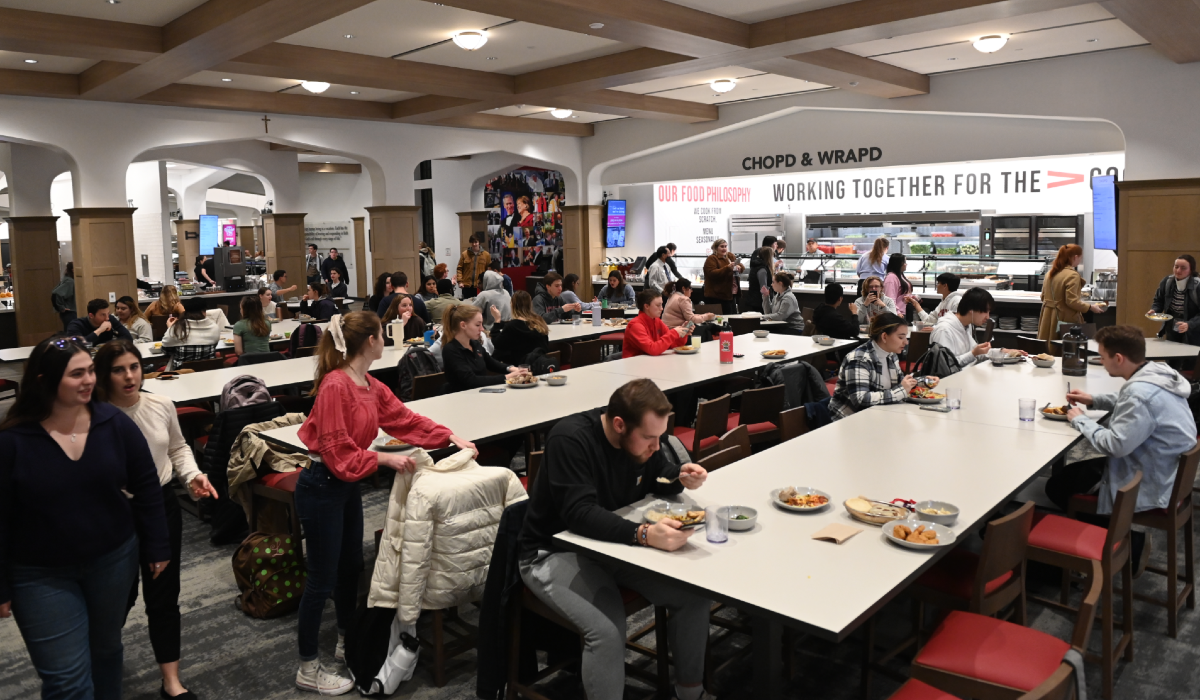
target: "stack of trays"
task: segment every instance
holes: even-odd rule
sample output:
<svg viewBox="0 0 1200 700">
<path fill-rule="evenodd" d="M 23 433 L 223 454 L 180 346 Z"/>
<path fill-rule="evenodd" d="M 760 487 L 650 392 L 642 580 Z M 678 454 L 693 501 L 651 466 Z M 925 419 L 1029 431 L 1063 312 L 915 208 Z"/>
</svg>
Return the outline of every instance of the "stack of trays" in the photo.
<svg viewBox="0 0 1200 700">
<path fill-rule="evenodd" d="M 1031 332 L 1036 333 L 1039 329 L 1039 317 L 1035 316 L 1022 316 L 1020 319 L 1020 327 L 1023 332 Z"/>
<path fill-rule="evenodd" d="M 999 317 L 997 324 L 997 328 L 1001 330 L 1012 331 L 1017 331 L 1019 319 L 1016 317 Z"/>
</svg>

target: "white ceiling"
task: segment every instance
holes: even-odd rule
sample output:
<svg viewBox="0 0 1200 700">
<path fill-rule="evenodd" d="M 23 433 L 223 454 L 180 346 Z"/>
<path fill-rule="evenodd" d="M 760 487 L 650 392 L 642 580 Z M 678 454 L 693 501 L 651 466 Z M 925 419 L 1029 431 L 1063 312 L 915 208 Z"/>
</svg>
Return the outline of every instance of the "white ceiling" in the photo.
<svg viewBox="0 0 1200 700">
<path fill-rule="evenodd" d="M 283 39 L 284 43 L 377 56 L 389 57 L 449 39 L 457 31 L 483 29 L 509 20 L 503 18 L 435 4 L 421 0 L 378 0 L 362 7 Z M 354 35 L 354 39 L 345 39 L 346 34 Z"/>
<path fill-rule="evenodd" d="M 744 22 L 751 23 L 848 3 L 854 0 L 739 0 L 735 3 L 728 0 L 670 0 L 677 4 Z M 907 0 L 913 2 L 917 0 Z"/>
<path fill-rule="evenodd" d="M 566 119 L 558 119 L 551 114 L 549 108 L 542 108 L 544 110 L 527 115 L 527 118 L 534 119 L 544 119 L 554 121 L 560 121 L 580 123 L 594 123 L 603 121 L 607 121 L 626 118 L 622 116 L 583 111 L 574 111 L 572 115 Z"/>
<path fill-rule="evenodd" d="M 466 51 L 450 41 L 405 55 L 403 59 L 441 65 L 508 74 L 517 74 L 616 53 L 636 48 L 626 44 L 598 37 L 517 22 L 490 30 L 488 43 L 476 51 Z"/>
<path fill-rule="evenodd" d="M 306 162 L 327 163 L 355 164 L 359 162 L 350 158 L 339 156 L 315 154 L 298 154 L 298 161 Z"/>
<path fill-rule="evenodd" d="M 96 61 L 89 59 L 72 58 L 40 55 L 5 51 L 0 51 L 0 68 L 77 74 L 92 66 Z M 38 60 L 36 64 L 25 63 L 26 59 Z"/>
<path fill-rule="evenodd" d="M 740 67 L 731 67 L 706 71 L 619 87 L 613 89 L 708 104 L 719 104 L 807 91 L 823 89 L 829 86 Z M 722 78 L 737 79 L 737 87 L 726 93 L 717 93 L 711 89 L 710 82 Z"/>
<path fill-rule="evenodd" d="M 161 26 L 204 3 L 207 0 L 122 0 L 119 4 L 111 5 L 101 0 L 0 0 L 0 7 L 36 11 L 157 26 Z"/>
<path fill-rule="evenodd" d="M 726 78 L 736 79 L 758 74 L 762 71 L 733 66 L 647 81 L 613 88 L 617 90 L 642 94 L 656 94 L 709 83 L 714 80 Z"/>
<path fill-rule="evenodd" d="M 297 94 L 312 94 L 299 87 L 300 79 L 290 79 L 232 74 L 213 71 L 204 71 L 179 81 L 185 84 L 232 88 L 266 92 L 277 92 L 290 87 L 287 92 Z M 320 96 L 365 101 L 392 102 L 419 96 L 418 93 L 346 86 L 334 84 Z M 225 82 L 223 78 L 231 78 L 230 82 Z M 352 92 L 360 93 L 355 96 Z"/>
</svg>

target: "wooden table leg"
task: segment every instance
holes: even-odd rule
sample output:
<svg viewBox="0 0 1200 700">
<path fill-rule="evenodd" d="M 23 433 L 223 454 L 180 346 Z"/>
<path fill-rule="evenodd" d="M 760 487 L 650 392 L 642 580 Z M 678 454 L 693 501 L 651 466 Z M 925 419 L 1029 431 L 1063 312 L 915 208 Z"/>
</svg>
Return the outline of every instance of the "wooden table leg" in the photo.
<svg viewBox="0 0 1200 700">
<path fill-rule="evenodd" d="M 777 619 L 756 617 L 753 620 L 753 652 L 754 686 L 755 696 L 761 698 L 782 698 L 782 625 Z"/>
</svg>

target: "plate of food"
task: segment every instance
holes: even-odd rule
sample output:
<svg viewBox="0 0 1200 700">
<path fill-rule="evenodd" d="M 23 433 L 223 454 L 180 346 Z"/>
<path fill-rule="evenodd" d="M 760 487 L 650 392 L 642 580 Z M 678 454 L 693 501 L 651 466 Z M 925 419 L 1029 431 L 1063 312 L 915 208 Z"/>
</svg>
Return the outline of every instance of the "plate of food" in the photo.
<svg viewBox="0 0 1200 700">
<path fill-rule="evenodd" d="M 1173 317 L 1171 315 L 1163 313 L 1147 313 L 1145 317 L 1153 321 L 1164 322 L 1172 320 Z"/>
<path fill-rule="evenodd" d="M 771 491 L 771 501 L 778 507 L 788 511 L 809 513 L 823 510 L 830 505 L 831 501 L 829 494 L 807 487 L 798 487 L 789 486 L 781 489 L 775 489 Z"/>
<path fill-rule="evenodd" d="M 538 386 L 539 381 L 537 377 L 529 374 L 524 374 L 510 380 L 506 380 L 506 386 L 516 389 L 526 389 Z"/>
<path fill-rule="evenodd" d="M 676 354 L 686 355 L 690 355 L 698 353 L 700 349 L 689 344 L 684 345 L 680 346 L 673 349 Z"/>
<path fill-rule="evenodd" d="M 274 333 L 269 336 L 269 339 L 272 341 L 284 340 L 284 336 L 279 333 Z"/>
<path fill-rule="evenodd" d="M 1087 358 L 1088 365 L 1089 364 L 1098 366 L 1103 364 L 1102 358 L 1098 355 L 1092 355 Z"/>
<path fill-rule="evenodd" d="M 1048 405 L 1041 410 L 1041 415 L 1046 419 L 1066 422 L 1068 420 L 1067 415 L 1071 407 L 1069 405 L 1055 406 L 1050 406 Z"/>
<path fill-rule="evenodd" d="M 1024 360 L 1024 353 L 1016 349 L 1000 349 L 989 352 L 989 358 L 993 364 L 1000 365 L 1019 363 Z"/>
<path fill-rule="evenodd" d="M 411 346 L 425 345 L 425 341 L 423 336 L 417 336 L 419 337 L 410 338 L 404 341 L 405 344 Z"/>
<path fill-rule="evenodd" d="M 311 323 L 316 321 L 316 318 L 306 314 L 300 314 L 297 316 L 297 320 L 302 323 Z"/>
<path fill-rule="evenodd" d="M 611 327 L 623 327 L 628 324 L 628 320 L 621 318 L 612 318 L 608 319 L 602 319 L 602 326 Z"/>
<path fill-rule="evenodd" d="M 918 404 L 936 404 L 941 402 L 946 398 L 946 394 L 933 391 L 932 388 L 925 386 L 916 386 L 909 394 L 907 398 L 907 402 Z"/>
<path fill-rule="evenodd" d="M 849 514 L 857 520 L 870 524 L 879 525 L 896 520 L 902 520 L 909 517 L 910 513 L 905 507 L 874 501 L 861 496 L 844 501 L 844 506 Z"/>
<path fill-rule="evenodd" d="M 664 519 L 671 519 L 679 521 L 682 529 L 693 528 L 703 523 L 705 519 L 705 511 L 699 508 L 693 509 L 687 505 L 681 504 L 667 504 L 663 501 L 650 506 L 643 514 L 644 520 L 651 523 L 656 523 Z"/>
<path fill-rule="evenodd" d="M 883 526 L 884 533 L 890 541 L 902 547 L 918 550 L 931 550 L 943 547 L 952 546 L 956 540 L 956 533 L 947 526 L 936 523 L 919 521 L 915 517 Z"/>
<path fill-rule="evenodd" d="M 381 435 L 373 441 L 373 445 L 378 451 L 393 452 L 397 452 L 415 449 L 415 446 L 387 435 Z"/>
<path fill-rule="evenodd" d="M 772 360 L 780 360 L 786 358 L 788 354 L 787 350 L 779 349 L 775 349 L 773 350 L 767 350 L 762 352 L 761 355 L 763 359 Z"/>
</svg>

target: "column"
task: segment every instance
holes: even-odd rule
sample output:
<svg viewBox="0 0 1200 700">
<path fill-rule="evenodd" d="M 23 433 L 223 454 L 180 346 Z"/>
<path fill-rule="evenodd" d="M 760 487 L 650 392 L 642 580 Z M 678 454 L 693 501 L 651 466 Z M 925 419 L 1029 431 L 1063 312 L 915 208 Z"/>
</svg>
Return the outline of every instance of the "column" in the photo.
<svg viewBox="0 0 1200 700">
<path fill-rule="evenodd" d="M 404 271 L 410 279 L 410 290 L 412 290 L 412 280 L 420 280 L 419 246 L 420 240 L 420 206 L 385 205 L 381 206 L 367 207 L 370 220 L 369 230 L 372 268 L 372 273 L 377 276 L 385 271 L 391 272 Z"/>
<path fill-rule="evenodd" d="M 35 345 L 43 339 L 63 330 L 61 321 L 50 302 L 50 293 L 61 282 L 55 216 L 26 216 L 6 218 L 9 228 L 10 257 L 12 261 L 13 287 L 20 292 L 14 295 L 18 346 Z"/>
<path fill-rule="evenodd" d="M 238 226 L 238 245 L 242 246 L 249 255 L 253 256 L 257 249 L 254 234 L 254 226 Z"/>
<path fill-rule="evenodd" d="M 365 225 L 365 217 L 352 217 L 356 266 L 357 288 L 359 296 L 368 297 L 373 293 L 373 281 L 368 272 L 369 265 L 366 246 Z"/>
<path fill-rule="evenodd" d="M 468 248 L 470 237 L 477 232 L 487 232 L 488 218 L 489 211 L 469 211 L 467 212 L 458 212 L 460 236 L 460 250 L 455 252 L 461 253 L 461 250 Z M 485 240 L 483 247 L 484 250 L 488 250 L 488 246 Z"/>
<path fill-rule="evenodd" d="M 105 208 L 74 208 L 65 210 L 71 223 L 73 259 L 75 263 L 76 287 L 76 301 L 84 309 L 89 300 L 100 298 L 112 301 L 126 295 L 137 298 L 136 274 L 137 268 L 133 232 L 133 214 L 136 208 L 124 207 Z"/>
<path fill-rule="evenodd" d="M 195 261 L 199 253 L 199 219 L 183 219 L 174 221 L 176 232 L 176 248 L 178 255 L 178 263 L 179 271 L 186 272 L 190 275 L 194 267 Z M 164 281 L 164 284 L 174 283 L 174 277 L 172 273 L 170 281 Z"/>
<path fill-rule="evenodd" d="M 602 224 L 602 207 L 598 205 L 569 205 L 564 208 L 562 217 L 564 274 L 576 273 L 586 283 L 585 290 L 592 289 L 592 276 L 598 273 L 598 265 L 605 257 L 605 242 Z M 591 292 L 586 291 L 590 299 Z"/>
<path fill-rule="evenodd" d="M 284 270 L 288 275 L 288 286 L 295 284 L 302 290 L 306 287 L 299 283 L 307 281 L 305 265 L 306 249 L 304 226 L 305 213 L 275 213 L 263 215 L 264 243 L 268 275 L 273 275 L 275 270 Z"/>
</svg>

